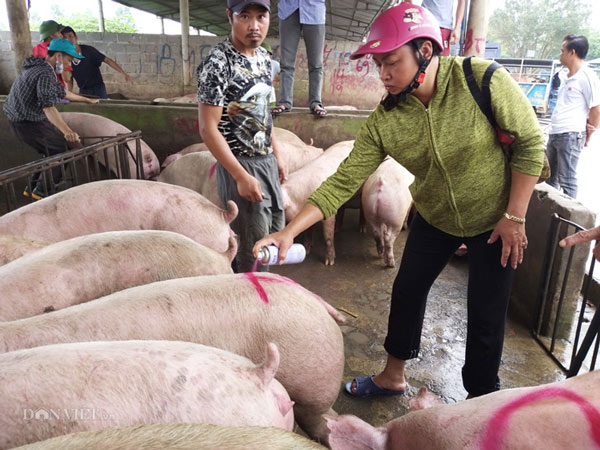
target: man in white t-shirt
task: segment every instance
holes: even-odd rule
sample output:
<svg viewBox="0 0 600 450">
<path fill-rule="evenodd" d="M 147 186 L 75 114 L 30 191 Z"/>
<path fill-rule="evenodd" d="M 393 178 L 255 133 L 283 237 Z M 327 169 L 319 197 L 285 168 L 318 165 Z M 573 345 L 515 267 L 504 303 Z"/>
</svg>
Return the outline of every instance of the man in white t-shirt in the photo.
<svg viewBox="0 0 600 450">
<path fill-rule="evenodd" d="M 552 114 L 550 134 L 546 150 L 551 170 L 551 175 L 547 183 L 575 199 L 577 194 L 577 176 L 576 172 L 578 161 L 582 148 L 588 144 L 589 139 L 600 123 L 600 83 L 594 72 L 584 62 L 589 46 L 587 38 L 583 36 L 568 35 L 563 40 L 560 56 L 560 61 L 568 70 L 566 76 L 562 77 L 555 109 Z"/>
</svg>

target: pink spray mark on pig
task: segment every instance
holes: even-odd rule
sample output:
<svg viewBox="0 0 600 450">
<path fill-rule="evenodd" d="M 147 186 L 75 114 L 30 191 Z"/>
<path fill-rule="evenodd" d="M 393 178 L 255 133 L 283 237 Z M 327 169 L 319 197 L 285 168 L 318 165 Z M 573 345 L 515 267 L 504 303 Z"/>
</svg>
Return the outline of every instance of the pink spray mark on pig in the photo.
<svg viewBox="0 0 600 450">
<path fill-rule="evenodd" d="M 210 171 L 209 172 L 209 179 L 211 179 L 216 171 L 217 163 L 214 163 L 211 167 Z"/>
<path fill-rule="evenodd" d="M 562 397 L 577 404 L 591 426 L 591 437 L 596 444 L 600 447 L 600 412 L 589 402 L 584 398 L 569 390 L 557 387 L 550 387 L 536 391 L 517 399 L 504 406 L 498 411 L 494 415 L 489 421 L 482 440 L 481 450 L 501 450 L 503 437 L 506 433 L 511 415 L 520 408 L 530 403 L 540 400 Z"/>
<path fill-rule="evenodd" d="M 321 305 L 326 309 L 336 322 L 341 323 L 345 322 L 345 319 L 339 311 L 324 301 L 321 297 L 288 278 L 278 275 L 273 274 L 269 277 L 257 275 L 257 272 L 248 272 L 243 274 L 255 287 L 261 299 L 266 303 L 268 303 L 268 296 L 260 284 L 261 281 L 266 282 L 282 283 L 299 287 L 306 292 L 318 300 Z"/>
<path fill-rule="evenodd" d="M 243 274 L 254 286 L 259 296 L 264 303 L 268 303 L 269 302 L 268 297 L 265 291 L 261 285 L 259 281 L 259 278 L 254 274 L 257 272 L 247 272 Z"/>
</svg>

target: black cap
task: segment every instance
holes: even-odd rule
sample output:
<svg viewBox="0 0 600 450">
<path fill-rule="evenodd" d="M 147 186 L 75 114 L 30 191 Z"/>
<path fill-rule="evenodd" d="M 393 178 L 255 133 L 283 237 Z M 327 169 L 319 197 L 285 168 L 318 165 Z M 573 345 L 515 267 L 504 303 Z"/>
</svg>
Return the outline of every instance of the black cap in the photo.
<svg viewBox="0 0 600 450">
<path fill-rule="evenodd" d="M 270 0 L 227 0 L 227 5 L 230 10 L 237 14 L 239 14 L 244 11 L 244 9 L 253 4 L 261 6 L 271 12 L 270 5 Z"/>
<path fill-rule="evenodd" d="M 64 26 L 66 27 L 62 28 L 61 33 L 66 33 L 70 32 L 74 34 L 76 37 L 76 33 L 73 28 L 69 26 Z"/>
</svg>

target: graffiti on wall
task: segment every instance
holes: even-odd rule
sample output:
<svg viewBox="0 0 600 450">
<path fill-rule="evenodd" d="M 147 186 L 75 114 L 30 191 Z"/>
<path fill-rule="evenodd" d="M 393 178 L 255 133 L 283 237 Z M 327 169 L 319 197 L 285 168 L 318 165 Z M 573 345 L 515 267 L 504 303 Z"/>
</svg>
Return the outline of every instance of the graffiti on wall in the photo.
<svg viewBox="0 0 600 450">
<path fill-rule="evenodd" d="M 331 75 L 330 94 L 341 94 L 345 91 L 352 91 L 358 88 L 362 90 L 379 90 L 381 86 L 378 80 L 378 74 L 370 55 L 355 61 L 350 60 L 351 51 L 339 50 L 325 43 L 323 54 L 323 67 L 325 72 Z M 181 81 L 181 74 L 177 69 L 183 65 L 183 61 L 190 62 L 190 79 L 195 79 L 197 66 L 201 61 L 205 59 L 214 45 L 210 44 L 202 44 L 190 49 L 187 58 L 183 58 L 180 53 L 180 46 L 176 45 L 172 47 L 170 43 L 165 43 L 160 46 L 155 58 L 155 71 L 143 73 L 147 77 L 157 76 L 159 82 L 166 84 L 177 83 Z M 299 52 L 297 56 L 296 72 L 308 72 L 308 60 L 305 52 Z M 141 48 L 137 61 L 132 61 L 138 69 L 132 76 L 139 77 L 142 73 L 143 61 L 144 55 Z M 279 44 L 273 47 L 273 54 L 277 58 L 279 54 Z"/>
<path fill-rule="evenodd" d="M 485 44 L 486 40 L 485 37 L 481 37 L 475 38 L 473 37 L 474 33 L 472 28 L 469 28 L 466 35 L 465 44 L 465 49 L 464 51 L 465 55 L 471 54 L 469 52 L 475 45 L 475 54 L 478 55 L 483 56 L 485 49 Z"/>
</svg>

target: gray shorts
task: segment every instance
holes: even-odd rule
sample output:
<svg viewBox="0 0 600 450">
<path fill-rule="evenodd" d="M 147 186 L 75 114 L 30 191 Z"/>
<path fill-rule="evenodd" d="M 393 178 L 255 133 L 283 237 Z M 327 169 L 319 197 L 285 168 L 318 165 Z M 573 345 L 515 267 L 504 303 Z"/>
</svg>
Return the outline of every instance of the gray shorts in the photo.
<svg viewBox="0 0 600 450">
<path fill-rule="evenodd" d="M 236 182 L 226 170 L 221 165 L 217 163 L 217 184 L 220 199 L 224 205 L 229 200 L 233 200 L 238 207 L 239 213 L 236 219 L 231 223 L 231 227 L 238 236 L 239 243 L 238 252 L 236 258 L 238 272 L 246 272 L 250 271 L 255 260 L 252 254 L 252 249 L 256 241 L 269 234 L 281 230 L 285 225 L 285 220 L 282 195 L 279 180 L 277 161 L 274 154 L 263 156 L 256 156 L 252 157 L 238 156 L 237 159 L 249 174 L 253 176 L 261 183 L 263 195 L 263 202 L 250 202 L 239 195 Z M 267 266 L 258 266 L 258 270 L 267 270 Z"/>
</svg>

